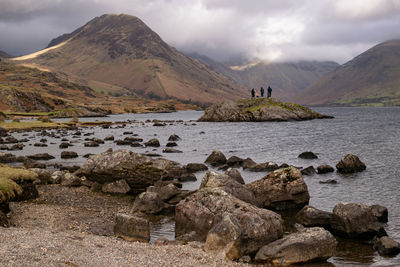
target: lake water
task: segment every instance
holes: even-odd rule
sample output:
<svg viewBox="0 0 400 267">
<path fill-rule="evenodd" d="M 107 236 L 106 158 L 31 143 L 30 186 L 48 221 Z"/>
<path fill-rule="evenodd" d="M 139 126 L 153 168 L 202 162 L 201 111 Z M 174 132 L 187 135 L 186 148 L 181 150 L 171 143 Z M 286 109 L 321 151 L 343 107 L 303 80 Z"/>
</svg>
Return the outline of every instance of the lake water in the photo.
<svg viewBox="0 0 400 267">
<path fill-rule="evenodd" d="M 48 163 L 60 162 L 65 165 L 81 165 L 85 160 L 82 156 L 87 153 L 100 153 L 109 148 L 117 149 L 126 148 L 136 152 L 155 152 L 183 164 L 194 162 L 202 163 L 213 150 L 220 150 L 228 157 L 234 155 L 245 158 L 250 157 L 257 162 L 273 161 L 278 164 L 287 163 L 298 167 L 317 166 L 327 164 L 333 166 L 348 153 L 356 154 L 367 166 L 366 171 L 357 174 L 345 175 L 334 173 L 304 177 L 311 195 L 310 205 L 329 212 L 338 202 L 361 202 L 369 205 L 378 204 L 388 207 L 389 213 L 389 222 L 386 229 L 390 237 L 400 242 L 400 168 L 400 108 L 315 108 L 315 110 L 328 115 L 333 115 L 336 119 L 317 120 L 296 122 L 234 123 L 215 123 L 195 122 L 203 113 L 198 111 L 189 111 L 159 114 L 131 114 L 115 115 L 97 120 L 120 121 L 135 120 L 135 123 L 127 124 L 124 129 L 95 127 L 82 130 L 83 133 L 95 133 L 91 137 L 103 138 L 111 133 L 119 140 L 127 136 L 121 134 L 125 131 L 133 131 L 146 141 L 154 137 L 160 139 L 161 147 L 154 149 L 117 146 L 112 142 L 108 142 L 96 148 L 83 147 L 84 135 L 77 138 L 66 137 L 77 142 L 67 151 L 75 151 L 80 155 L 78 159 L 60 160 L 59 139 L 48 138 L 49 148 L 37 148 L 32 145 L 42 137 L 30 132 L 27 137 L 32 139 L 23 151 L 12 152 L 17 155 L 23 155 L 47 152 L 57 157 Z M 328 261 L 337 266 L 400 266 L 400 257 L 386 258 L 380 256 L 369 247 L 358 243 L 341 242 L 336 255 Z M 159 236 L 173 237 L 174 223 L 169 220 L 153 225 L 153 239 Z M 178 134 L 181 138 L 176 148 L 184 152 L 180 154 L 163 154 L 162 151 L 170 134 Z M 240 170 L 247 183 L 263 177 L 266 173 L 256 173 Z M 172 122 L 163 127 L 154 127 L 152 123 L 144 122 L 149 119 L 168 120 L 180 120 L 184 122 Z M 297 157 L 302 151 L 312 151 L 318 155 L 318 160 L 304 160 Z M 184 189 L 198 189 L 203 173 L 198 173 L 198 181 L 184 184 Z M 335 179 L 338 184 L 320 184 L 319 181 Z M 13 134 L 16 138 L 23 138 L 23 133 Z"/>
</svg>

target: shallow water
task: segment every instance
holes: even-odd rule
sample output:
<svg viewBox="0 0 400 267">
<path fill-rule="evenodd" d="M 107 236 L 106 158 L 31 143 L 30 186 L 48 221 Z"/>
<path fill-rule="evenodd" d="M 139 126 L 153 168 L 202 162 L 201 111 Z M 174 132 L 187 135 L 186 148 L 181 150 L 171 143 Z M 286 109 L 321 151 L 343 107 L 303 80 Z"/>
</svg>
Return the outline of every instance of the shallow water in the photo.
<svg viewBox="0 0 400 267">
<path fill-rule="evenodd" d="M 388 207 L 389 213 L 389 221 L 386 232 L 393 238 L 400 241 L 400 200 L 399 187 L 400 172 L 398 168 L 400 160 L 400 108 L 316 108 L 315 110 L 336 117 L 331 120 L 317 120 L 298 122 L 232 123 L 203 123 L 193 121 L 201 116 L 202 112 L 192 111 L 158 114 L 133 114 L 115 115 L 105 118 L 96 118 L 100 120 L 116 121 L 137 120 L 123 129 L 103 129 L 99 127 L 83 129 L 82 133 L 94 132 L 94 135 L 72 138 L 68 134 L 67 139 L 79 142 L 66 150 L 75 151 L 81 156 L 76 159 L 60 160 L 61 151 L 58 147 L 60 139 L 48 138 L 49 148 L 33 148 L 33 144 L 42 138 L 34 132 L 29 133 L 30 141 L 23 151 L 11 152 L 17 155 L 25 155 L 47 152 L 57 157 L 48 163 L 60 162 L 65 165 L 81 165 L 85 160 L 82 156 L 87 153 L 100 153 L 109 148 L 118 149 L 125 148 L 137 152 L 156 152 L 171 160 L 175 160 L 182 164 L 193 162 L 203 162 L 213 150 L 219 149 L 228 157 L 234 155 L 245 158 L 250 157 L 257 162 L 273 161 L 279 164 L 284 163 L 300 167 L 317 166 L 321 164 L 328 164 L 333 166 L 348 153 L 356 154 L 367 166 L 367 170 L 361 173 L 346 175 L 334 173 L 304 177 L 311 195 L 310 205 L 329 212 L 338 202 L 361 202 L 369 205 L 378 204 Z M 337 266 L 400 266 L 400 257 L 390 258 L 383 258 L 367 247 L 357 243 L 341 242 L 337 254 L 328 261 Z M 160 140 L 161 147 L 156 149 L 142 148 L 132 148 L 128 146 L 117 146 L 112 142 L 108 142 L 96 148 L 83 147 L 83 139 L 87 137 L 103 138 L 111 133 L 118 139 L 122 139 L 128 135 L 121 135 L 125 131 L 133 131 L 146 141 L 155 137 Z M 152 226 L 153 239 L 162 236 L 173 238 L 173 222 L 167 220 Z M 165 154 L 161 152 L 167 142 L 168 136 L 175 133 L 182 138 L 177 148 L 185 153 L 179 154 Z M 172 120 L 183 120 L 183 122 L 172 122 L 163 127 L 154 127 L 152 123 L 144 123 L 147 119 Z M 247 183 L 260 178 L 266 173 L 254 173 L 240 170 Z M 320 158 L 316 160 L 304 160 L 297 157 L 302 151 L 313 151 Z M 198 181 L 184 184 L 184 189 L 197 189 L 203 173 L 197 173 Z M 336 179 L 338 184 L 320 184 L 319 180 Z M 15 137 L 22 138 L 23 133 L 17 133 Z"/>
</svg>

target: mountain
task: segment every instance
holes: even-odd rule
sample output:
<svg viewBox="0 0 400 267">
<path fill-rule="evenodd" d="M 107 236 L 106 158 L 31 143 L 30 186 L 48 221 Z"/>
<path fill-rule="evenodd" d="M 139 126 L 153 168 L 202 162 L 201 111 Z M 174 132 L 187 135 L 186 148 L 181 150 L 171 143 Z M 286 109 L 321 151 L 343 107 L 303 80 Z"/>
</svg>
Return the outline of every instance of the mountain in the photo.
<svg viewBox="0 0 400 267">
<path fill-rule="evenodd" d="M 121 14 L 119 15 L 104 15 L 95 18 L 73 32 L 59 37 L 51 41 L 47 48 L 35 53 L 14 59 L 29 63 L 33 63 L 51 70 L 61 71 L 78 77 L 87 81 L 89 86 L 98 91 L 104 91 L 113 85 L 139 95 L 159 99 L 168 99 L 173 98 L 189 102 L 207 104 L 229 99 L 233 100 L 247 95 L 246 89 L 237 85 L 233 82 L 204 64 L 185 55 L 167 44 L 138 18 L 133 16 Z"/>
<path fill-rule="evenodd" d="M 400 40 L 393 40 L 381 43 L 364 52 L 318 81 L 302 92 L 296 97 L 296 101 L 301 104 L 320 105 L 374 105 L 381 106 L 400 105 Z"/>
<path fill-rule="evenodd" d="M 5 52 L 0 50 L 0 58 L 9 58 L 14 57 Z"/>
<path fill-rule="evenodd" d="M 273 90 L 273 96 L 278 98 L 287 99 L 292 97 L 297 94 L 328 73 L 339 67 L 340 65 L 331 61 L 320 62 L 316 61 L 307 61 L 280 63 L 266 63 L 259 61 L 233 66 L 216 61 L 202 55 L 196 54 L 190 54 L 190 56 L 199 60 L 210 66 L 220 73 L 230 78 L 239 84 L 248 88 L 254 88 L 258 90 L 262 85 L 264 88 L 271 86 Z"/>
</svg>

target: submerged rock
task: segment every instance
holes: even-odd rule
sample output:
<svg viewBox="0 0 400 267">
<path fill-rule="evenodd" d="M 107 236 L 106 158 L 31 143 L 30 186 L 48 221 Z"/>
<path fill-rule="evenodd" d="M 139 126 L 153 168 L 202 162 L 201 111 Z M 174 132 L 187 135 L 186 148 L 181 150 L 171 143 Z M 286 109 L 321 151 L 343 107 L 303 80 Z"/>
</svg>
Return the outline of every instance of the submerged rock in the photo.
<svg viewBox="0 0 400 267">
<path fill-rule="evenodd" d="M 387 236 L 383 236 L 375 241 L 373 248 L 378 251 L 378 253 L 382 256 L 394 256 L 400 253 L 400 244 L 396 241 L 392 239 Z"/>
<path fill-rule="evenodd" d="M 205 171 L 209 169 L 208 168 L 205 164 L 199 163 L 188 163 L 188 164 L 183 167 L 188 171 L 188 172 L 193 173 L 201 171 Z"/>
<path fill-rule="evenodd" d="M 262 207 L 278 210 L 294 209 L 301 208 L 308 204 L 310 198 L 307 186 L 303 179 L 300 171 L 292 166 L 288 168 L 277 170 L 258 180 L 246 185 L 254 194 L 257 201 Z"/>
<path fill-rule="evenodd" d="M 309 227 L 316 227 L 316 226 L 325 228 L 326 229 L 330 229 L 330 222 L 333 214 L 332 213 L 320 210 L 308 205 L 307 205 L 297 213 L 295 217 L 296 222 L 299 223 L 304 226 Z"/>
<path fill-rule="evenodd" d="M 346 237 L 353 238 L 371 239 L 375 236 L 382 236 L 387 234 L 384 229 L 385 223 L 387 220 L 387 210 L 385 207 L 376 205 L 372 206 L 368 206 L 361 203 L 341 203 L 334 206 L 331 222 L 331 226 L 335 233 Z"/>
<path fill-rule="evenodd" d="M 154 138 L 152 139 L 148 140 L 150 141 L 145 142 L 145 146 L 150 147 L 160 147 L 160 143 L 158 139 Z"/>
<path fill-rule="evenodd" d="M 333 256 L 336 251 L 337 242 L 330 232 L 318 227 L 307 228 L 299 232 L 290 234 L 263 247 L 258 251 L 255 257 L 256 261 L 268 262 L 279 266 L 283 266 L 319 261 L 324 261 Z"/>
<path fill-rule="evenodd" d="M 221 151 L 217 150 L 215 150 L 209 155 L 205 161 L 205 163 L 209 164 L 212 166 L 219 166 L 225 164 L 227 160 L 225 156 Z"/>
<path fill-rule="evenodd" d="M 223 122 L 239 122 L 262 121 L 276 121 L 307 120 L 314 119 L 333 118 L 332 116 L 328 116 L 317 113 L 306 107 L 291 103 L 284 103 L 272 98 L 260 98 L 256 99 L 242 99 L 235 102 L 226 102 L 215 104 L 205 110 L 205 114 L 198 121 Z"/>
<path fill-rule="evenodd" d="M 318 174 L 323 174 L 327 173 L 334 172 L 334 168 L 332 166 L 325 164 L 326 165 L 321 165 L 317 167 L 317 170 Z"/>
<path fill-rule="evenodd" d="M 65 151 L 61 152 L 61 157 L 62 159 L 66 159 L 77 158 L 78 156 L 79 155 L 75 152 L 71 151 Z"/>
<path fill-rule="evenodd" d="M 315 168 L 313 166 L 309 166 L 309 167 L 302 169 L 301 172 L 302 175 L 307 175 L 309 176 L 315 174 L 316 172 Z"/>
<path fill-rule="evenodd" d="M 360 160 L 356 155 L 351 154 L 347 154 L 341 161 L 337 163 L 336 167 L 339 173 L 351 173 L 364 171 L 366 169 L 366 165 L 362 162 Z"/>
<path fill-rule="evenodd" d="M 318 159 L 318 156 L 314 154 L 314 153 L 310 151 L 305 151 L 307 152 L 303 152 L 297 157 L 304 159 Z"/>
</svg>

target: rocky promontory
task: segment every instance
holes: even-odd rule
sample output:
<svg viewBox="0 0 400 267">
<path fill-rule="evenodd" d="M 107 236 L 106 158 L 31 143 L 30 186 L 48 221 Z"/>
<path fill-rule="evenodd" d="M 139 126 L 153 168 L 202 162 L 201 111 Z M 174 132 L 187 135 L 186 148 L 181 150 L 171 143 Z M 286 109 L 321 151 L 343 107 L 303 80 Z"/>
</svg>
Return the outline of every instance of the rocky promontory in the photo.
<svg viewBox="0 0 400 267">
<path fill-rule="evenodd" d="M 325 115 L 315 112 L 308 108 L 294 103 L 285 103 L 273 98 L 259 98 L 255 99 L 241 99 L 236 102 L 224 102 L 213 105 L 206 109 L 204 114 L 198 121 L 219 122 L 251 122 L 274 121 L 296 121 L 316 119 L 332 118 L 334 117 Z"/>
</svg>

